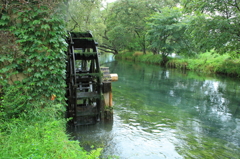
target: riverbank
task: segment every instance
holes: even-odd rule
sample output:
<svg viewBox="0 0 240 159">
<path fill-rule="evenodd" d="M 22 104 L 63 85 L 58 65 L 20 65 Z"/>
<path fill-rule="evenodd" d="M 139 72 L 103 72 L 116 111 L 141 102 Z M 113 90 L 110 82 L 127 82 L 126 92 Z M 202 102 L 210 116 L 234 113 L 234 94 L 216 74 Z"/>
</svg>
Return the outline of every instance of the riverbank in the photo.
<svg viewBox="0 0 240 159">
<path fill-rule="evenodd" d="M 171 68 L 190 70 L 206 73 L 210 73 L 223 74 L 228 76 L 239 77 L 240 77 L 240 59 L 233 59 L 228 55 L 220 55 L 215 53 L 209 52 L 198 55 L 197 57 L 191 58 L 185 58 L 169 57 L 167 62 L 164 66 Z M 154 55 L 151 53 L 144 54 L 141 52 L 123 52 L 117 55 L 116 54 L 116 59 L 122 59 L 129 60 L 137 62 L 142 62 L 151 64 L 160 65 L 162 60 L 161 55 Z"/>
<path fill-rule="evenodd" d="M 60 115 L 63 109 L 63 105 L 50 103 L 47 107 L 41 108 L 37 108 L 31 112 L 24 114 L 28 116 L 22 116 L 11 119 L 7 121 L 0 120 L 0 149 L 1 159 L 27 158 L 41 159 L 44 158 L 51 158 L 74 159 L 84 158 L 93 159 L 100 157 L 101 149 L 94 150 L 90 152 L 85 151 L 82 147 L 79 146 L 79 142 L 71 140 L 69 136 L 66 132 L 66 120 Z M 2 113 L 1 116 L 5 116 Z"/>
</svg>

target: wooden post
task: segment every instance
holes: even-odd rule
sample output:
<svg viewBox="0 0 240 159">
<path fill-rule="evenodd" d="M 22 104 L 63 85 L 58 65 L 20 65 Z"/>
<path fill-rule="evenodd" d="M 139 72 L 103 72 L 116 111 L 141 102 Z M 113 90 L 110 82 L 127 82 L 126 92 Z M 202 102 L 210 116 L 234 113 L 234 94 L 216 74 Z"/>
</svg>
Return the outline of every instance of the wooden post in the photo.
<svg viewBox="0 0 240 159">
<path fill-rule="evenodd" d="M 113 103 L 110 101 L 112 101 L 111 97 L 113 96 L 111 95 L 110 95 L 112 91 L 111 88 L 111 82 L 103 82 L 103 92 L 105 104 L 105 106 L 109 107 L 107 106 L 113 106 L 111 104 Z"/>
<path fill-rule="evenodd" d="M 109 107 L 112 107 L 113 106 L 112 101 L 112 89 L 109 93 Z"/>
<path fill-rule="evenodd" d="M 103 74 L 103 89 L 102 93 L 103 91 L 104 101 L 104 119 L 111 120 L 113 119 L 113 107 L 112 109 L 113 105 L 112 94 L 112 89 L 111 82 L 117 81 L 118 79 L 118 75 L 116 74 L 110 74 L 109 69 L 108 67 L 101 67 L 101 70 Z"/>
</svg>

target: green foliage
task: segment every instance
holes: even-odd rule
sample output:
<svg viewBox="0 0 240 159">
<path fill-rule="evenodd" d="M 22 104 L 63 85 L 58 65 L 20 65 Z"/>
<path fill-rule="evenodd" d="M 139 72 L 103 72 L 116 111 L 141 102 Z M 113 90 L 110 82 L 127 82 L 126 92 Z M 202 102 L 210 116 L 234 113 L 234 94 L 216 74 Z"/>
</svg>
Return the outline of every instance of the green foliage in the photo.
<svg viewBox="0 0 240 159">
<path fill-rule="evenodd" d="M 62 5 L 63 0 L 55 1 L 42 1 L 38 0 L 32 1 L 15 1 L 11 0 L 6 2 L 3 6 L 1 1 L 0 24 L 1 28 L 0 33 L 0 89 L 0 145 L 0 150 L 1 158 L 93 158 L 97 158 L 100 154 L 101 148 L 88 153 L 82 149 L 77 141 L 69 141 L 65 131 L 66 122 L 62 115 L 65 111 L 65 80 L 66 44 L 65 40 L 66 34 L 64 19 L 65 9 Z M 56 100 L 50 100 L 52 95 L 56 95 Z"/>
<path fill-rule="evenodd" d="M 186 47 L 185 42 L 186 39 L 184 33 L 186 29 L 186 25 L 188 25 L 184 22 L 184 18 L 182 14 L 180 9 L 176 8 L 163 8 L 161 13 L 156 13 L 151 16 L 148 20 L 148 24 L 149 28 L 148 33 L 148 39 L 150 42 L 150 46 L 149 46 L 153 51 L 154 49 L 156 54 L 161 53 L 163 60 L 165 60 L 169 54 L 174 53 L 178 53 L 180 52 Z"/>
<path fill-rule="evenodd" d="M 231 76 L 240 76 L 240 60 L 238 59 L 233 59 L 229 56 L 231 55 L 220 55 L 216 53 L 213 51 L 209 52 L 208 52 L 201 54 L 196 58 L 190 58 L 174 59 L 170 60 L 167 64 L 167 66 L 177 68 L 181 68 L 186 69 L 193 70 L 205 73 L 214 73 L 225 74 Z"/>
<path fill-rule="evenodd" d="M 1 158 L 35 158 L 39 159 L 44 158 L 66 158 L 70 159 L 85 158 L 96 158 L 100 155 L 101 149 L 92 150 L 92 151 L 88 153 L 79 146 L 79 142 L 75 141 L 70 141 L 68 136 L 65 134 L 66 128 L 65 129 L 66 121 L 59 118 L 58 112 L 62 110 L 62 105 L 49 102 L 46 107 L 39 110 L 33 110 L 30 115 L 26 116 L 22 116 L 18 118 L 13 119 L 7 122 L 0 121 L 1 125 L 0 126 L 0 150 Z M 34 103 L 37 105 L 42 103 Z"/>
<path fill-rule="evenodd" d="M 103 20 L 106 27 L 103 31 L 101 35 L 103 41 L 100 46 L 104 46 L 102 47 L 115 50 L 118 52 L 127 49 L 133 51 L 140 50 L 146 53 L 148 43 L 146 39 L 146 30 L 147 32 L 146 23 L 146 17 L 155 12 L 158 12 L 160 7 L 163 2 L 159 2 L 155 0 L 151 0 L 147 1 L 143 0 L 123 0 L 121 1 L 117 1 L 112 4 L 104 10 L 102 11 L 103 15 Z"/>
<path fill-rule="evenodd" d="M 37 108 L 32 104 L 32 101 L 45 101 L 50 100 L 51 95 L 56 94 L 57 98 L 56 102 L 65 103 L 65 56 L 66 56 L 64 52 L 66 49 L 65 34 L 63 18 L 64 18 L 62 10 L 59 7 L 52 10 L 48 7 L 40 4 L 30 3 L 14 8 L 13 12 L 8 11 L 8 9 L 12 9 L 15 3 L 13 2 L 9 4 L 9 8 L 5 8 L 6 12 L 2 13 L 1 20 L 9 20 L 8 23 L 4 23 L 5 28 L 1 30 L 1 36 L 7 40 L 3 45 L 1 52 L 1 70 L 0 75 L 4 80 L 0 83 L 3 87 L 4 92 L 3 101 L 3 106 L 10 118 L 21 113 L 25 110 L 30 111 L 29 108 Z"/>
<path fill-rule="evenodd" d="M 162 57 L 159 55 L 153 55 L 149 53 L 139 56 L 138 55 L 135 59 L 135 61 L 147 63 L 156 64 L 160 65 L 162 60 Z"/>
<path fill-rule="evenodd" d="M 143 54 L 142 52 L 134 52 L 126 51 L 128 52 L 123 52 L 117 55 L 116 56 L 117 59 L 128 60 L 134 61 L 136 62 L 140 62 L 154 64 L 160 65 L 161 64 L 162 58 L 160 55 L 153 55 L 150 53 Z"/>
<path fill-rule="evenodd" d="M 26 111 L 30 109 L 28 104 L 27 104 L 28 102 L 31 98 L 31 96 L 27 95 L 27 88 L 21 84 L 17 84 L 19 85 L 11 85 L 2 91 L 6 92 L 5 93 L 3 97 L 2 96 L 3 99 L 1 103 L 2 105 L 2 110 L 0 111 L 4 112 L 0 117 L 4 119 L 5 120 L 9 120 L 12 118 L 18 117 L 20 113 L 26 112 Z"/>
<path fill-rule="evenodd" d="M 67 20 L 68 18 L 67 28 L 69 31 L 72 30 L 80 32 L 92 31 L 95 32 L 96 30 L 96 26 L 98 25 L 99 21 L 98 22 L 98 17 L 100 13 L 101 3 L 102 0 L 93 0 L 95 1 L 84 0 L 78 1 L 80 0 L 72 0 L 68 2 L 68 13 Z"/>
<path fill-rule="evenodd" d="M 132 60 L 134 59 L 134 55 L 133 57 L 134 52 L 126 51 L 124 51 L 120 53 L 115 56 L 117 59 L 121 59 Z"/>
<path fill-rule="evenodd" d="M 212 50 L 211 52 L 207 52 L 202 54 L 197 55 L 199 56 L 189 58 L 189 57 L 178 58 L 166 57 L 168 58 L 167 62 L 165 66 L 172 68 L 192 70 L 199 72 L 206 73 L 211 73 L 224 74 L 230 76 L 236 76 L 240 77 L 240 59 L 232 59 L 230 55 L 220 55 L 214 51 Z M 144 54 L 140 52 L 126 52 L 126 51 L 116 55 L 116 59 L 129 60 L 137 62 L 141 62 L 146 63 L 155 64 L 159 65 L 162 64 L 162 59 L 161 55 L 153 55 L 148 53 Z"/>
<path fill-rule="evenodd" d="M 210 51 L 211 49 L 215 49 L 218 53 L 223 54 L 227 53 L 234 57 L 238 57 L 240 53 L 239 51 L 240 47 L 239 24 L 240 9 L 239 11 L 240 1 L 233 1 L 229 0 L 225 1 L 219 0 L 204 0 L 206 1 L 198 0 L 194 1 L 188 0 L 183 0 L 183 4 L 185 12 L 192 16 L 195 15 L 195 18 L 191 21 L 191 26 L 188 31 L 195 44 L 198 49 L 202 52 Z"/>
</svg>

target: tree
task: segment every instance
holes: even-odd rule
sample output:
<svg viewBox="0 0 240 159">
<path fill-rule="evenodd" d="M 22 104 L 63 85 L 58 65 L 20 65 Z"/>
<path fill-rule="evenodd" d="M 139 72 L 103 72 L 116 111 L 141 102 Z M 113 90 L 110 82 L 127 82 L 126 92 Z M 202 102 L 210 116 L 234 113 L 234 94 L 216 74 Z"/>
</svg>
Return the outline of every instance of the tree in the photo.
<svg viewBox="0 0 240 159">
<path fill-rule="evenodd" d="M 167 63 L 167 58 L 169 54 L 182 52 L 183 49 L 186 48 L 186 44 L 185 40 L 186 40 L 184 32 L 185 32 L 187 24 L 184 21 L 184 19 L 180 9 L 176 8 L 165 8 L 161 10 L 161 13 L 156 13 L 151 16 L 148 21 L 149 30 L 148 31 L 148 38 L 150 42 L 150 46 L 148 47 L 154 50 L 155 54 L 160 53 L 162 56 L 163 64 Z"/>
<path fill-rule="evenodd" d="M 194 39 L 193 40 L 198 49 L 204 52 L 208 50 L 215 49 L 218 53 L 222 54 L 227 53 L 234 57 L 239 57 L 240 53 L 239 48 L 240 50 L 240 32 L 239 28 L 240 20 L 240 2 L 236 0 L 197 0 L 193 1 L 189 0 L 183 0 L 183 4 L 185 12 L 191 15 L 196 15 L 196 17 L 191 24 L 191 28 L 189 28 L 189 32 Z"/>
<path fill-rule="evenodd" d="M 124 49 L 126 47 L 129 36 L 127 36 L 126 32 L 127 32 L 126 28 L 117 20 L 116 21 L 116 16 L 115 11 L 113 7 L 114 2 L 113 4 L 108 5 L 102 10 L 101 15 L 99 18 L 102 23 L 99 24 L 103 25 L 97 29 L 97 36 L 99 40 L 98 40 L 100 44 L 99 45 L 99 49 L 104 52 L 116 54 L 118 54 L 119 51 Z"/>
<path fill-rule="evenodd" d="M 104 13 L 103 20 L 106 27 L 101 36 L 103 40 L 100 46 L 102 46 L 106 49 L 111 50 L 116 53 L 121 50 L 126 49 L 133 51 L 138 50 L 142 50 L 145 54 L 149 44 L 146 38 L 147 28 L 146 24 L 147 22 L 146 18 L 152 14 L 156 12 L 161 12 L 161 8 L 164 6 L 168 6 L 171 7 L 177 5 L 179 2 L 179 0 L 166 0 L 162 1 L 156 0 L 118 0 L 113 3 L 107 8 L 103 11 Z"/>
<path fill-rule="evenodd" d="M 102 6 L 102 0 L 90 0 L 92 1 L 86 0 L 70 0 L 68 4 L 68 20 L 67 27 L 70 32 L 71 30 L 83 32 L 90 31 L 94 32 L 97 28 L 97 20 L 100 13 L 100 10 Z"/>
<path fill-rule="evenodd" d="M 151 14 L 155 12 L 159 12 L 159 10 L 163 3 L 156 0 L 120 0 L 113 3 L 106 9 L 104 11 L 107 18 L 104 19 L 105 21 L 106 28 L 102 35 L 102 37 L 104 40 L 102 45 L 105 46 L 109 45 L 112 46 L 107 48 L 111 49 L 113 48 L 118 51 L 123 49 L 134 50 L 142 50 L 145 54 L 148 44 L 146 38 L 147 29 L 146 26 L 146 18 Z"/>
</svg>

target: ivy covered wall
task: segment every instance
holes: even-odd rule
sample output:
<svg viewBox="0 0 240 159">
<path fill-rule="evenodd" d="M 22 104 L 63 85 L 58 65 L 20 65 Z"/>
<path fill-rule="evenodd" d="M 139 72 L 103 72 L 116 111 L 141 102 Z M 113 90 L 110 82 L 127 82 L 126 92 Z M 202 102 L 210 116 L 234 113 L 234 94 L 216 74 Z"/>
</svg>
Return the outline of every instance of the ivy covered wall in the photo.
<svg viewBox="0 0 240 159">
<path fill-rule="evenodd" d="M 2 95 L 1 110 L 1 115 L 6 119 L 16 117 L 22 114 L 26 114 L 35 108 L 46 107 L 49 102 L 61 103 L 63 106 L 65 102 L 65 55 L 66 45 L 65 38 L 66 34 L 64 21 L 66 6 L 64 6 L 63 0 L 10 0 L 6 1 L 2 0 L 0 6 L 0 66 L 0 82 Z M 51 102 L 51 96 L 56 96 L 55 100 Z"/>
</svg>

